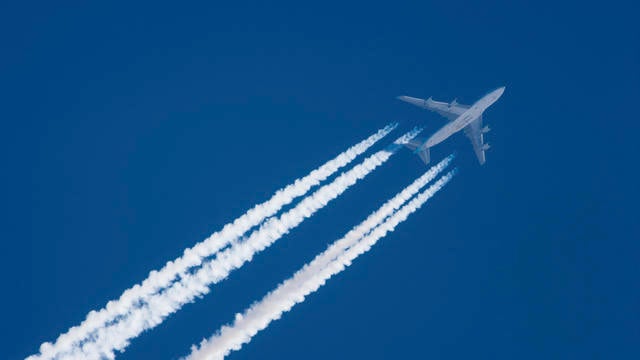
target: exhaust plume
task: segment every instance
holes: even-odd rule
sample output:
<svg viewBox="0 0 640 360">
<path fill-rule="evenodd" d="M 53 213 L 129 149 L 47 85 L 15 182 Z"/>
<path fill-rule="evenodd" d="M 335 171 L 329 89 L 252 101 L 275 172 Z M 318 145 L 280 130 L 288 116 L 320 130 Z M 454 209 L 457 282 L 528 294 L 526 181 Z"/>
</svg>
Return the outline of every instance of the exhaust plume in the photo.
<svg viewBox="0 0 640 360">
<path fill-rule="evenodd" d="M 333 245 L 326 251 L 317 256 L 312 262 L 306 265 L 291 278 L 284 282 L 260 301 L 254 304 L 242 314 L 237 314 L 232 325 L 225 325 L 212 337 L 208 340 L 203 340 L 199 347 L 193 346 L 192 353 L 186 358 L 190 360 L 222 359 L 233 350 L 238 350 L 260 331 L 266 328 L 271 322 L 280 318 L 284 312 L 289 311 L 296 304 L 304 301 L 307 296 L 326 283 L 329 278 L 345 269 L 357 257 L 366 252 L 381 238 L 393 230 L 411 214 L 416 211 L 431 197 L 449 182 L 457 170 L 453 170 L 441 178 L 435 183 L 398 210 L 380 225 L 367 224 L 372 217 L 377 218 L 377 212 L 382 211 L 384 207 L 393 202 L 406 200 L 401 193 L 373 214 L 360 225 L 355 228 L 342 239 L 337 241 L 334 246 L 353 236 L 347 242 L 353 245 L 345 249 L 334 259 L 334 254 L 329 253 Z"/>
<path fill-rule="evenodd" d="M 144 331 L 158 325 L 169 315 L 177 311 L 184 305 L 209 292 L 209 286 L 223 280 L 233 271 L 252 259 L 255 254 L 265 249 L 316 212 L 385 162 L 405 143 L 420 133 L 421 129 L 415 129 L 400 137 L 385 149 L 370 156 L 350 170 L 342 174 L 329 184 L 323 186 L 302 200 L 295 207 L 279 216 L 268 219 L 259 228 L 240 240 L 232 240 L 229 247 L 216 253 L 214 258 L 203 265 L 196 271 L 184 273 L 179 280 L 156 294 L 146 297 L 140 306 L 132 308 L 117 321 L 106 326 L 96 328 L 87 341 L 80 344 L 61 354 L 64 359 L 112 358 L 115 356 L 114 351 L 122 351 L 129 345 L 129 341 Z"/>
<path fill-rule="evenodd" d="M 79 325 L 71 328 L 65 333 L 60 335 L 55 343 L 44 342 L 40 347 L 40 353 L 26 358 L 30 360 L 43 359 L 53 359 L 75 347 L 81 347 L 95 338 L 97 329 L 116 323 L 134 309 L 143 305 L 148 297 L 167 287 L 187 273 L 189 269 L 200 265 L 206 257 L 210 256 L 240 237 L 249 230 L 275 214 L 284 206 L 290 203 L 296 198 L 305 195 L 312 187 L 316 186 L 352 161 L 397 127 L 395 123 L 385 127 L 316 169 L 303 178 L 298 179 L 293 183 L 275 192 L 271 199 L 254 207 L 232 222 L 224 226 L 222 230 L 213 234 L 207 239 L 184 251 L 183 255 L 175 260 L 167 262 L 165 266 L 158 271 L 151 271 L 144 281 L 123 292 L 119 299 L 110 301 L 102 310 L 89 312 L 85 320 Z"/>
</svg>

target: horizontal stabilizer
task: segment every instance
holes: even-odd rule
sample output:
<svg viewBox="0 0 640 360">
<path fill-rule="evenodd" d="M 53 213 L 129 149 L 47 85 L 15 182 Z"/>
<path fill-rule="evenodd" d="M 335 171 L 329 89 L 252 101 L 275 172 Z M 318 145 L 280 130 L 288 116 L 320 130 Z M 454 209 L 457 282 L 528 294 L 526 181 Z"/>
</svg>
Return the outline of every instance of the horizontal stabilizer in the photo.
<svg viewBox="0 0 640 360">
<path fill-rule="evenodd" d="M 416 153 L 425 164 L 429 164 L 430 160 L 430 148 L 426 147 L 421 149 Z"/>
<path fill-rule="evenodd" d="M 425 143 L 426 139 L 420 137 L 416 137 L 412 139 L 405 144 L 404 145 L 408 148 L 413 151 L 415 151 L 418 149 Z"/>
<path fill-rule="evenodd" d="M 420 137 L 416 137 L 411 140 L 404 145 L 418 155 L 422 161 L 427 165 L 430 161 L 430 149 L 427 147 L 423 147 L 426 141 L 426 139 Z"/>
</svg>

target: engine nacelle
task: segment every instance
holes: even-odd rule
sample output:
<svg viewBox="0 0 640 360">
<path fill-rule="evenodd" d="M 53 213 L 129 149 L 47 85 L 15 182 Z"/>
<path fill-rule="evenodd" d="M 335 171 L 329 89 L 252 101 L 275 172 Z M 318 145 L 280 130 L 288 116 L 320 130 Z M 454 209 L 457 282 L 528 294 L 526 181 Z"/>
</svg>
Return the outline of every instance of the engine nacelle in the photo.
<svg viewBox="0 0 640 360">
<path fill-rule="evenodd" d="M 490 145 L 487 143 L 483 144 L 482 150 L 483 149 L 485 151 L 489 149 L 490 149 Z"/>
<path fill-rule="evenodd" d="M 482 133 L 487 133 L 491 130 L 488 125 L 486 125 L 482 128 L 481 132 L 482 130 Z"/>
</svg>

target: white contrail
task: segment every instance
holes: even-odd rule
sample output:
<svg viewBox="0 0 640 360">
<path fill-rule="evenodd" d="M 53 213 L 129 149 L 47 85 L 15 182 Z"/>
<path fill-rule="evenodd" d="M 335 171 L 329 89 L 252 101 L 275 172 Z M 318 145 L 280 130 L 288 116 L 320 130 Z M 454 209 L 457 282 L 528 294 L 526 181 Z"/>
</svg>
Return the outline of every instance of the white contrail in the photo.
<svg viewBox="0 0 640 360">
<path fill-rule="evenodd" d="M 160 292 L 145 299 L 145 304 L 133 309 L 117 322 L 108 326 L 99 328 L 93 333 L 89 341 L 75 347 L 60 357 L 67 359 L 114 358 L 114 350 L 121 351 L 128 346 L 130 340 L 144 331 L 158 325 L 169 315 L 178 310 L 185 304 L 209 292 L 209 286 L 226 278 L 231 271 L 238 268 L 251 259 L 257 253 L 270 245 L 341 194 L 390 158 L 396 150 L 419 133 L 422 129 L 415 129 L 402 136 L 384 150 L 378 151 L 350 170 L 342 174 L 329 184 L 323 186 L 305 198 L 293 208 L 277 218 L 270 218 L 248 236 L 239 241 L 233 241 L 231 246 L 217 253 L 214 259 L 206 263 L 197 271 L 183 275 L 181 280 Z"/>
<path fill-rule="evenodd" d="M 232 325 L 223 326 L 216 334 L 208 340 L 203 340 L 199 347 L 193 346 L 192 351 L 187 360 L 220 359 L 226 356 L 233 350 L 239 350 L 243 344 L 248 343 L 255 334 L 264 329 L 273 321 L 279 319 L 283 313 L 289 311 L 297 303 L 304 301 L 305 297 L 315 291 L 334 275 L 345 269 L 355 258 L 369 250 L 377 241 L 388 233 L 394 230 L 397 225 L 407 219 L 409 215 L 416 211 L 451 179 L 456 169 L 441 178 L 435 183 L 398 210 L 379 226 L 369 222 L 371 217 L 377 217 L 376 213 L 372 214 L 367 220 L 347 234 L 343 239 L 337 241 L 334 245 L 345 241 L 353 245 L 347 249 L 343 251 L 337 256 L 328 253 L 333 246 L 316 257 L 312 262 L 305 266 L 292 277 L 284 282 L 260 301 L 254 304 L 242 314 L 237 314 Z M 401 192 L 397 197 L 389 202 L 406 201 Z M 386 203 L 380 211 L 390 203 Z M 327 264 L 322 267 L 318 264 Z"/>
<path fill-rule="evenodd" d="M 232 222 L 224 226 L 222 230 L 213 234 L 207 239 L 184 251 L 182 256 L 173 261 L 169 261 L 161 270 L 150 272 L 149 277 L 142 282 L 123 292 L 119 299 L 109 301 L 105 307 L 98 311 L 91 311 L 80 325 L 70 328 L 67 333 L 61 334 L 54 344 L 46 342 L 40 346 L 40 354 L 29 356 L 29 360 L 42 359 L 52 359 L 74 347 L 81 346 L 83 342 L 91 339 L 97 329 L 105 326 L 116 321 L 134 308 L 139 306 L 143 303 L 145 298 L 168 286 L 192 267 L 200 265 L 205 257 L 210 256 L 260 223 L 265 219 L 275 214 L 284 206 L 290 203 L 296 198 L 305 194 L 313 187 L 319 184 L 363 153 L 398 126 L 392 123 L 339 155 L 313 171 L 306 176 L 279 190 L 267 201 L 254 207 Z"/>
</svg>

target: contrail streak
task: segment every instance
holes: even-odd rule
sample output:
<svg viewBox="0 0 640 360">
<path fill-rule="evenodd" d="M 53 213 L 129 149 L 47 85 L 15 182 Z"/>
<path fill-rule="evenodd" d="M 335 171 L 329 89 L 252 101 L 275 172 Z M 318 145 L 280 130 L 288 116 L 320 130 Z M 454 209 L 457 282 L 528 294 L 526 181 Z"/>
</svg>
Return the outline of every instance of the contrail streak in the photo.
<svg viewBox="0 0 640 360">
<path fill-rule="evenodd" d="M 316 212 L 385 162 L 405 143 L 420 133 L 421 129 L 414 129 L 399 138 L 385 149 L 377 152 L 339 176 L 331 183 L 323 186 L 302 200 L 295 207 L 279 216 L 267 220 L 248 236 L 239 241 L 233 241 L 230 246 L 216 254 L 214 259 L 207 262 L 197 271 L 183 275 L 181 280 L 155 295 L 145 299 L 145 304 L 133 309 L 115 324 L 97 329 L 89 341 L 65 354 L 63 358 L 74 359 L 101 358 L 114 358 L 114 350 L 121 351 L 127 347 L 130 340 L 144 331 L 160 324 L 165 318 L 196 298 L 209 292 L 209 286 L 226 278 L 231 271 L 238 268 L 252 259 L 255 254 L 265 249 Z"/>
<path fill-rule="evenodd" d="M 411 214 L 419 209 L 424 203 L 450 181 L 456 172 L 455 168 L 394 213 L 393 209 L 409 198 L 403 196 L 418 190 L 413 190 L 417 184 L 413 184 L 387 203 L 358 226 L 324 252 L 319 255 L 310 263 L 306 265 L 291 278 L 284 282 L 260 301 L 254 304 L 242 314 L 236 314 L 233 324 L 224 326 L 211 338 L 202 342 L 199 348 L 192 346 L 192 353 L 186 358 L 190 360 L 221 359 L 227 355 L 233 350 L 239 350 L 242 346 L 250 341 L 255 334 L 264 329 L 273 321 L 279 319 L 283 313 L 289 311 L 296 304 L 304 301 L 305 297 L 319 289 L 328 279 L 342 271 L 357 257 L 366 252 L 381 238 L 393 230 Z M 392 209 L 392 215 L 380 225 L 376 226 L 374 219 L 379 219 L 387 215 L 386 207 Z M 332 247 L 344 248 L 348 244 L 352 245 L 344 250 L 336 257 Z M 429 172 L 436 171 L 432 169 L 416 181 L 423 182 L 423 178 L 433 177 Z"/>
<path fill-rule="evenodd" d="M 60 335 L 55 343 L 44 342 L 40 347 L 40 354 L 30 356 L 28 360 L 43 359 L 53 359 L 75 347 L 81 347 L 84 342 L 91 341 L 96 330 L 115 322 L 135 308 L 143 304 L 145 298 L 168 286 L 178 278 L 182 276 L 191 268 L 200 265 L 206 257 L 210 256 L 241 236 L 249 230 L 275 214 L 284 206 L 290 203 L 296 198 L 305 194 L 313 187 L 319 184 L 363 153 L 397 127 L 396 123 L 385 127 L 308 174 L 282 189 L 276 191 L 269 200 L 254 207 L 232 222 L 224 226 L 222 230 L 213 234 L 207 239 L 184 251 L 183 255 L 175 260 L 168 262 L 160 271 L 152 271 L 144 281 L 123 292 L 119 299 L 110 301 L 102 310 L 89 312 L 85 320 L 79 325 L 71 328 L 65 333 Z"/>
</svg>

